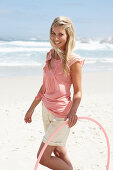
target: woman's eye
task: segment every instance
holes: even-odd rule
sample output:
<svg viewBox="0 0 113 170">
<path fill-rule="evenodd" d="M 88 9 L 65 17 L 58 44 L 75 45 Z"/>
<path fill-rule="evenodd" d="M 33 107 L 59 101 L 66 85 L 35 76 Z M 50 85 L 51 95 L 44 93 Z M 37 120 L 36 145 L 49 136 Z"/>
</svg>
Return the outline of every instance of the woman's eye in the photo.
<svg viewBox="0 0 113 170">
<path fill-rule="evenodd" d="M 55 35 L 55 33 L 53 32 L 50 34 Z"/>
<path fill-rule="evenodd" d="M 58 34 L 61 36 L 63 36 L 63 34 L 61 33 Z"/>
</svg>

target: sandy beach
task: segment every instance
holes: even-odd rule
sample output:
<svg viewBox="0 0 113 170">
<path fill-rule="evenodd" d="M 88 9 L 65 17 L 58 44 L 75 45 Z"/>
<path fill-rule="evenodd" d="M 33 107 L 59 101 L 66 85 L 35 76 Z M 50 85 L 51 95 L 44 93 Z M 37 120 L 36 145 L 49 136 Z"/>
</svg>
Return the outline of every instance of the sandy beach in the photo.
<svg viewBox="0 0 113 170">
<path fill-rule="evenodd" d="M 44 134 L 44 132 L 41 115 L 41 102 L 36 108 L 32 120 L 32 124 L 26 124 L 24 121 L 24 116 L 35 97 L 42 83 L 42 77 L 36 76 L 17 76 L 19 77 L 0 78 L 0 170 L 33 170 L 36 162 L 36 158 L 37 152 Z M 83 90 L 82 98 L 77 114 L 79 116 L 85 116 L 90 117 L 96 120 L 103 126 L 107 133 L 110 141 L 111 153 L 110 166 L 109 170 L 113 170 L 113 71 L 109 71 L 105 72 L 83 72 L 82 84 Z M 71 160 L 75 170 L 106 170 L 107 154 L 107 147 L 104 135 L 100 129 L 97 125 L 89 121 L 85 120 L 78 120 L 77 124 L 71 128 L 71 132 L 67 142 L 67 149 Z M 39 165 L 39 170 L 44 170 L 49 169 Z"/>
</svg>

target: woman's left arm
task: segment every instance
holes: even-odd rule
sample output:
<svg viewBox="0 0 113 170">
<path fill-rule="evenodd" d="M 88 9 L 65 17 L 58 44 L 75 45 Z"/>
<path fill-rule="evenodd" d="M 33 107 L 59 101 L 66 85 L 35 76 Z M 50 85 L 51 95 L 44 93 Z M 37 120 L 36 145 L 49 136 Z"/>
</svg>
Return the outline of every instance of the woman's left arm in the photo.
<svg viewBox="0 0 113 170">
<path fill-rule="evenodd" d="M 75 62 L 75 63 L 71 65 L 70 70 L 70 72 L 72 80 L 73 87 L 74 91 L 73 96 L 73 101 L 72 106 L 69 113 L 68 114 L 65 118 L 64 120 L 67 120 L 65 119 L 69 118 L 68 125 L 70 127 L 74 126 L 76 124 L 77 120 L 77 114 L 76 116 L 77 110 L 78 109 L 82 96 L 82 89 L 81 85 L 82 75 L 82 67 L 80 62 Z"/>
</svg>

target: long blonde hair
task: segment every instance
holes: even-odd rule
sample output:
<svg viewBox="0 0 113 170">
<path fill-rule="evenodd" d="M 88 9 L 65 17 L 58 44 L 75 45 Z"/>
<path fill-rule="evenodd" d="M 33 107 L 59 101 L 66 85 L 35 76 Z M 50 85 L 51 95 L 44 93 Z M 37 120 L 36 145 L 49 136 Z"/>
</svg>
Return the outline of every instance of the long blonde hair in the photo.
<svg viewBox="0 0 113 170">
<path fill-rule="evenodd" d="M 62 16 L 55 18 L 51 26 L 50 31 L 50 42 L 53 48 L 53 52 L 56 52 L 63 61 L 63 72 L 66 73 L 68 72 L 68 67 L 67 62 L 68 64 L 69 57 L 73 50 L 75 46 L 75 33 L 73 25 L 70 19 L 66 17 Z M 54 27 L 56 26 L 62 26 L 65 30 L 67 34 L 67 43 L 66 41 L 65 51 L 63 51 L 58 48 L 57 49 L 53 42 L 51 38 L 52 30 L 53 26 Z M 48 62 L 48 67 L 51 68 L 51 58 Z"/>
</svg>

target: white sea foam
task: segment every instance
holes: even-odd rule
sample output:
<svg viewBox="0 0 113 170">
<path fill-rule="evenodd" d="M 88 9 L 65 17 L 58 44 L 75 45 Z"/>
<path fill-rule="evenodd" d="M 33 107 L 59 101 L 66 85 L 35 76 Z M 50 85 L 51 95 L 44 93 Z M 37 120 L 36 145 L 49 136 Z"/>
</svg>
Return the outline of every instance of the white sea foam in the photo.
<svg viewBox="0 0 113 170">
<path fill-rule="evenodd" d="M 41 67 L 45 64 L 46 54 L 51 48 L 51 47 L 50 43 L 46 41 L 45 42 L 33 40 L 31 41 L 0 41 L 0 66 L 10 66 L 33 66 Z M 113 69 L 113 44 L 106 41 L 101 42 L 100 40 L 93 40 L 89 39 L 91 40 L 77 40 L 75 49 L 75 53 L 79 54 L 80 56 L 85 58 L 85 64 L 87 64 L 87 69 L 90 68 L 90 70 L 93 69 L 102 69 L 104 66 L 106 70 Z"/>
<path fill-rule="evenodd" d="M 0 52 L 5 53 L 18 52 L 46 52 L 50 50 L 50 48 L 28 48 L 18 47 L 14 47 L 8 48 L 10 47 L 5 47 L 3 48 L 4 47 L 0 48 Z"/>
<path fill-rule="evenodd" d="M 51 46 L 49 42 L 45 42 L 29 41 L 4 41 L 6 42 L 0 41 L 0 47 L 1 45 L 0 52 L 9 51 L 7 52 L 12 52 L 17 50 L 18 51 L 23 51 L 23 50 L 27 51 L 31 51 L 32 49 L 32 48 L 36 51 L 46 51 L 51 48 Z M 113 44 L 111 44 L 107 42 L 100 43 L 100 41 L 96 41 L 90 40 L 88 41 L 77 41 L 76 44 L 75 50 L 113 50 Z M 9 49 L 10 47 L 10 51 Z M 13 51 L 12 49 L 13 47 Z"/>
<path fill-rule="evenodd" d="M 113 44 L 105 43 L 102 44 L 98 41 L 89 41 L 89 43 L 85 43 L 77 42 L 76 45 L 75 49 L 88 50 L 107 50 L 110 49 L 108 50 L 113 50 Z"/>
<path fill-rule="evenodd" d="M 7 43 L 11 45 L 22 46 L 30 46 L 33 47 L 31 46 L 41 47 L 39 46 L 46 47 L 50 47 L 50 43 L 48 42 L 37 42 L 33 41 L 35 42 L 31 41 L 10 41 L 12 42 Z"/>
</svg>

